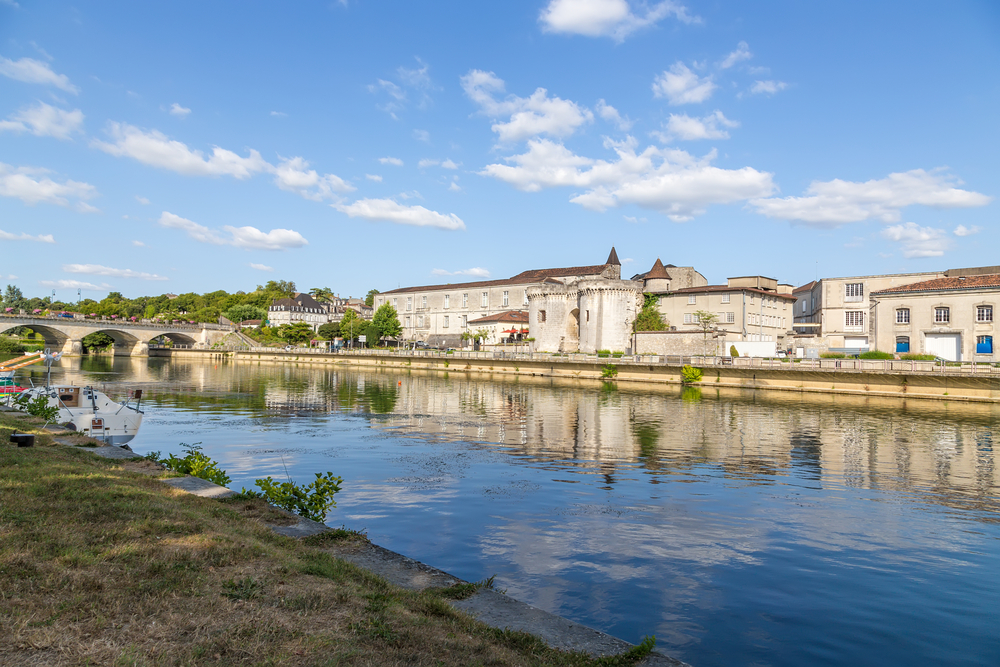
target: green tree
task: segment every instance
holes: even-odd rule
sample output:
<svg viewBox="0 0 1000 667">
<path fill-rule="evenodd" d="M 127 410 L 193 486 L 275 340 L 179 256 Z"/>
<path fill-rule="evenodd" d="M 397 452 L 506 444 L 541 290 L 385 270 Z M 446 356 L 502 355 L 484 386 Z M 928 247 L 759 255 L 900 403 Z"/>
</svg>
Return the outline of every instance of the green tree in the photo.
<svg viewBox="0 0 1000 667">
<path fill-rule="evenodd" d="M 667 324 L 658 309 L 659 297 L 654 294 L 644 294 L 644 304 L 633 325 L 633 331 L 662 331 L 667 328 Z"/>
<path fill-rule="evenodd" d="M 329 303 L 333 301 L 334 295 L 332 291 L 329 287 L 324 287 L 322 288 L 312 288 L 309 290 L 309 294 L 314 297 L 317 301 Z"/>
<path fill-rule="evenodd" d="M 365 304 L 370 307 L 374 307 L 374 300 L 375 296 L 379 293 L 377 289 L 370 289 L 365 298 Z"/>
<path fill-rule="evenodd" d="M 703 354 L 707 356 L 709 347 L 708 342 L 708 335 L 715 329 L 718 322 L 718 317 L 716 314 L 702 310 L 698 310 L 693 313 L 700 329 L 703 333 Z"/>
<path fill-rule="evenodd" d="M 346 307 L 343 317 L 340 322 L 340 330 L 341 334 L 345 339 L 354 340 L 361 334 L 366 326 L 365 321 L 352 309 Z"/>
<path fill-rule="evenodd" d="M 306 342 L 313 338 L 314 334 L 312 327 L 307 322 L 297 322 L 290 324 L 282 324 L 278 329 L 278 336 L 283 340 L 290 344 L 298 344 Z"/>
<path fill-rule="evenodd" d="M 471 341 L 474 343 L 484 342 L 489 334 L 487 329 L 482 328 L 474 331 L 466 331 L 461 334 L 461 339 L 467 341 Z"/>
<path fill-rule="evenodd" d="M 373 322 L 369 322 L 365 328 L 366 342 L 367 347 L 373 348 L 379 346 L 381 339 L 381 332 L 378 326 Z"/>
<path fill-rule="evenodd" d="M 277 280 L 279 281 L 270 280 L 264 287 L 258 286 L 257 290 L 279 295 L 274 298 L 291 297 L 297 292 L 296 284 L 292 281 Z"/>
<path fill-rule="evenodd" d="M 239 304 L 231 307 L 221 314 L 234 323 L 238 323 L 249 320 L 265 320 L 267 316 L 267 311 L 262 308 L 248 304 Z"/>
<path fill-rule="evenodd" d="M 378 339 L 389 337 L 396 338 L 401 334 L 401 327 L 396 310 L 391 304 L 385 303 L 377 309 L 373 317 L 373 323 L 379 333 Z"/>
<path fill-rule="evenodd" d="M 95 350 L 104 350 L 113 345 L 114 341 L 112 337 L 105 333 L 101 332 L 96 332 L 89 334 L 82 339 L 82 346 L 86 351 Z"/>
<path fill-rule="evenodd" d="M 341 335 L 341 323 L 337 322 L 330 322 L 320 326 L 317 333 L 320 339 L 325 340 L 333 340 Z"/>
<path fill-rule="evenodd" d="M 23 309 L 28 307 L 27 301 L 23 295 L 22 291 L 16 286 L 8 284 L 4 293 L 3 306 L 18 309 Z"/>
</svg>

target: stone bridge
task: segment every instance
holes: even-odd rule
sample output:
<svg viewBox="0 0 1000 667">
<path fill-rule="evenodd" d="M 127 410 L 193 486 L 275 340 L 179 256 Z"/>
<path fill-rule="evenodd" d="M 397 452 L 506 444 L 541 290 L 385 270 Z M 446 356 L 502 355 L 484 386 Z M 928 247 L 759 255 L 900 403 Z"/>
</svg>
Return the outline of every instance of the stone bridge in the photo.
<svg viewBox="0 0 1000 667">
<path fill-rule="evenodd" d="M 55 351 L 61 351 L 68 356 L 79 356 L 83 352 L 82 339 L 89 334 L 99 332 L 106 334 L 114 340 L 114 356 L 148 356 L 150 341 L 163 336 L 176 344 L 187 345 L 198 350 L 208 348 L 235 330 L 230 326 L 204 323 L 194 324 L 160 324 L 114 320 L 81 319 L 52 316 L 45 317 L 29 316 L 0 316 L 0 334 L 16 327 L 27 327 L 43 336 L 46 346 Z"/>
</svg>

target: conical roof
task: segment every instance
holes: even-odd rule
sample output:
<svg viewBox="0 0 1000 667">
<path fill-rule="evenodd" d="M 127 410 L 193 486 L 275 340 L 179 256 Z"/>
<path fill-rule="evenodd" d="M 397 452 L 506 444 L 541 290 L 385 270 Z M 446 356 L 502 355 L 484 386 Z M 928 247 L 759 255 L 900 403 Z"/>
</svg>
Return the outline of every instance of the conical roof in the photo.
<svg viewBox="0 0 1000 667">
<path fill-rule="evenodd" d="M 644 279 L 671 279 L 660 259 L 657 258 L 652 268 L 645 274 Z"/>
<path fill-rule="evenodd" d="M 612 247 L 610 254 L 605 264 L 609 265 L 622 266 L 619 260 L 614 247 Z"/>
</svg>

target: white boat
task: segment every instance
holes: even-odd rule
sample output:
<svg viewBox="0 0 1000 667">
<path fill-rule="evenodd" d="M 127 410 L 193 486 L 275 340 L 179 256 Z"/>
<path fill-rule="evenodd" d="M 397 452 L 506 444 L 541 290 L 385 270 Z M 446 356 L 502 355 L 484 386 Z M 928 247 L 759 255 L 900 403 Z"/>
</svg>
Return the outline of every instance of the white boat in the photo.
<svg viewBox="0 0 1000 667">
<path fill-rule="evenodd" d="M 62 385 L 53 385 L 45 387 L 34 387 L 21 392 L 20 396 L 28 396 L 33 400 L 40 396 L 48 397 L 48 407 L 59 407 L 59 412 L 56 421 L 61 424 L 66 424 L 68 428 L 102 441 L 108 445 L 123 446 L 134 438 L 142 424 L 143 412 L 139 407 L 141 400 L 141 390 L 135 390 L 134 395 L 123 403 L 114 401 L 102 392 L 90 387 L 81 387 Z M 132 405 L 133 397 L 137 403 Z"/>
</svg>

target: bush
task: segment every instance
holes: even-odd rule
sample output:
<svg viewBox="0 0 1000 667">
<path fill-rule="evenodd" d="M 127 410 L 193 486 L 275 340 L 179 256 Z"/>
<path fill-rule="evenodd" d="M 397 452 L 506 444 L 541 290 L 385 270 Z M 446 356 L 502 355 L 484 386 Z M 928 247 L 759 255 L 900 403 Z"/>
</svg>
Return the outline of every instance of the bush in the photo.
<svg viewBox="0 0 1000 667">
<path fill-rule="evenodd" d="M 226 471 L 219 468 L 219 463 L 202 453 L 200 443 L 189 445 L 181 442 L 181 446 L 186 454 L 182 459 L 170 454 L 168 458 L 157 461 L 172 471 L 201 478 L 225 487 L 231 480 L 226 474 Z"/>
<path fill-rule="evenodd" d="M 615 358 L 620 358 L 624 356 L 624 352 L 616 351 L 615 351 L 611 353 L 611 356 Z"/>
<path fill-rule="evenodd" d="M 690 366 L 691 365 L 684 365 L 681 370 L 682 380 L 683 383 L 688 384 L 696 383 L 701 381 L 703 377 L 703 373 L 702 369 Z"/>
<path fill-rule="evenodd" d="M 873 350 L 859 354 L 859 358 L 864 359 L 893 359 L 894 355 L 891 353 Z"/>
<path fill-rule="evenodd" d="M 617 367 L 613 364 L 606 364 L 602 369 L 601 377 L 604 379 L 614 379 L 618 375 L 618 371 Z"/>
<path fill-rule="evenodd" d="M 739 353 L 735 345 L 731 345 L 730 350 L 730 356 L 735 358 L 739 358 Z"/>
<path fill-rule="evenodd" d="M 905 353 L 900 355 L 900 359 L 909 360 L 932 361 L 937 360 L 935 355 L 912 353 Z"/>
<path fill-rule="evenodd" d="M 5 336 L 0 336 L 0 355 L 19 355 L 24 354 L 25 348 L 18 340 Z"/>
<path fill-rule="evenodd" d="M 49 397 L 45 396 L 38 396 L 33 399 L 26 393 L 22 393 L 17 395 L 14 399 L 16 406 L 30 415 L 39 417 L 48 422 L 54 422 L 58 416 L 59 410 L 57 406 L 48 406 Z"/>
<path fill-rule="evenodd" d="M 820 354 L 820 357 L 826 359 L 843 359 L 847 356 L 843 353 L 836 353 L 826 352 Z"/>
<path fill-rule="evenodd" d="M 611 356 L 611 351 L 606 349 L 602 349 L 604 350 L 597 350 L 596 352 L 597 356 L 601 358 L 605 358 Z"/>
<path fill-rule="evenodd" d="M 301 486 L 291 482 L 275 482 L 271 477 L 255 480 L 255 484 L 262 490 L 264 496 L 270 504 L 314 521 L 323 522 L 329 509 L 336 506 L 333 495 L 341 490 L 342 477 L 334 477 L 331 471 L 323 475 L 316 473 L 316 480 L 309 485 Z M 244 489 L 240 493 L 245 494 L 251 493 Z"/>
</svg>

